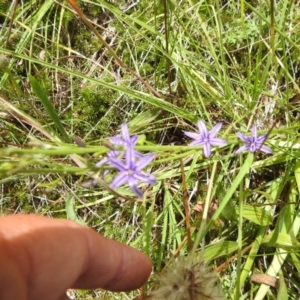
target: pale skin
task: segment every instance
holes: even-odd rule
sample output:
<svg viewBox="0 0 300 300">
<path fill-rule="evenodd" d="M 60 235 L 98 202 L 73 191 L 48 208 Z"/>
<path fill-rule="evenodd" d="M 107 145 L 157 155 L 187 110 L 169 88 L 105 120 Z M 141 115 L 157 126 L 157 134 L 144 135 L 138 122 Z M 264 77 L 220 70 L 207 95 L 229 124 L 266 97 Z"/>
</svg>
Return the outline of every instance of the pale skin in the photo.
<svg viewBox="0 0 300 300">
<path fill-rule="evenodd" d="M 17 299 L 22 300 L 67 300 L 66 290 L 70 288 L 79 289 L 89 289 L 100 288 L 116 292 L 133 290 L 142 286 L 147 280 L 151 272 L 152 266 L 150 259 L 144 254 L 135 249 L 123 244 L 108 239 L 100 235 L 90 228 L 81 226 L 71 221 L 31 215 L 15 215 L 0 218 L 0 300 L 7 300 Z"/>
</svg>

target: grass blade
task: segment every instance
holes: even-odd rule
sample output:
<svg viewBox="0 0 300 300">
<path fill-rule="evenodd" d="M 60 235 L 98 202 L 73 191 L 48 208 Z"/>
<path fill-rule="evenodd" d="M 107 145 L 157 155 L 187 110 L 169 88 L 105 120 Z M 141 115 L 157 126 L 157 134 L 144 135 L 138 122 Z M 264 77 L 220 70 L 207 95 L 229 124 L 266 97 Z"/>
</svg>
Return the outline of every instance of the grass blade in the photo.
<svg viewBox="0 0 300 300">
<path fill-rule="evenodd" d="M 31 75 L 29 75 L 29 80 L 31 84 L 33 90 L 35 94 L 39 99 L 42 103 L 56 127 L 59 131 L 61 135 L 66 142 L 70 142 L 70 138 L 66 132 L 55 109 L 47 96 L 45 92 L 41 87 L 37 80 Z"/>
</svg>

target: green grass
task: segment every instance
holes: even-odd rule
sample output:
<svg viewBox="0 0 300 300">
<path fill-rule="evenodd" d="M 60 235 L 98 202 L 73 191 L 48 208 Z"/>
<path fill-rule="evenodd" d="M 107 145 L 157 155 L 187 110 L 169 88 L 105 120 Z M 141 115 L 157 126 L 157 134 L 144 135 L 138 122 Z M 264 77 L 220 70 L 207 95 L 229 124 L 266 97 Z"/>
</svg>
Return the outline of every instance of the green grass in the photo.
<svg viewBox="0 0 300 300">
<path fill-rule="evenodd" d="M 0 98 L 0 177 L 1 189 L 0 214 L 28 212 L 60 218 L 68 218 L 88 225 L 106 236 L 131 245 L 147 253 L 151 257 L 156 273 L 171 264 L 176 256 L 186 257 L 188 252 L 186 217 L 190 220 L 193 245 L 192 254 L 203 259 L 217 271 L 226 299 L 298 299 L 300 266 L 299 253 L 299 193 L 300 189 L 299 136 L 299 76 L 300 8 L 292 1 L 282 0 L 232 1 L 166 1 L 166 7 L 159 1 L 142 1 L 126 11 L 126 1 L 77 1 L 86 18 L 79 18 L 66 1 L 59 4 L 53 1 L 25 1 L 14 7 L 9 1 L 1 0 L 0 5 Z M 157 156 L 150 169 L 158 181 L 155 186 L 144 187 L 145 195 L 143 201 L 137 201 L 125 185 L 113 192 L 101 185 L 94 188 L 85 188 L 81 185 L 98 171 L 94 166 L 105 154 L 107 148 L 102 144 L 111 136 L 116 135 L 123 122 L 129 123 L 130 133 L 140 135 L 138 150 L 155 152 Z M 194 131 L 196 122 L 201 119 L 206 123 L 209 129 L 219 121 L 225 122 L 219 136 L 229 141 L 227 147 L 214 149 L 212 156 L 204 159 L 201 147 L 190 147 L 182 131 Z M 260 134 L 270 132 L 267 143 L 273 150 L 272 156 L 262 153 L 235 155 L 234 151 L 241 145 L 236 132 L 248 133 L 253 123 L 257 123 Z M 139 291 L 128 294 L 112 294 L 101 291 L 77 291 L 75 299 L 132 299 L 139 295 Z M 266 274 L 277 280 L 276 288 L 250 279 L 253 274 Z M 148 292 L 155 286 L 153 274 L 145 288 Z M 185 211 L 183 203 L 189 199 L 190 217 Z M 85 144 L 84 148 L 78 146 L 74 140 L 78 136 Z"/>
</svg>

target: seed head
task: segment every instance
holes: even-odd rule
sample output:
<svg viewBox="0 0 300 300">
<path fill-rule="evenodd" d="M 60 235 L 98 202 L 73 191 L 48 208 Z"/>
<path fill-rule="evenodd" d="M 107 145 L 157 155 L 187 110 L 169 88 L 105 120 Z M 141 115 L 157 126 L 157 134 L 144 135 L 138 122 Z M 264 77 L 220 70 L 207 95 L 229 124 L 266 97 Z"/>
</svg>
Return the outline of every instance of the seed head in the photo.
<svg viewBox="0 0 300 300">
<path fill-rule="evenodd" d="M 203 262 L 199 261 L 195 261 L 189 262 L 189 260 L 179 259 L 170 267 L 166 273 L 160 276 L 158 280 L 159 284 L 159 288 L 151 293 L 152 299 L 159 300 L 225 300 L 216 273 L 213 272 L 210 267 Z"/>
</svg>

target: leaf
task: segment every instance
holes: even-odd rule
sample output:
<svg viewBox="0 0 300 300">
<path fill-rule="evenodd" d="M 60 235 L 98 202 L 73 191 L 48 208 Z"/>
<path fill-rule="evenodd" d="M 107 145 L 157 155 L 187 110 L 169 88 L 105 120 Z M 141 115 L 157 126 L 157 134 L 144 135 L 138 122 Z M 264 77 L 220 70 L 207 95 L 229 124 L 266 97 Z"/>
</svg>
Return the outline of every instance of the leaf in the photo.
<svg viewBox="0 0 300 300">
<path fill-rule="evenodd" d="M 66 205 L 65 205 L 67 217 L 67 219 L 71 220 L 79 224 L 80 225 L 87 225 L 84 221 L 77 217 L 77 215 L 75 209 L 75 204 L 74 197 L 70 195 L 66 200 Z"/>
<path fill-rule="evenodd" d="M 149 110 L 148 110 L 140 114 L 131 121 L 128 123 L 128 127 L 131 129 L 132 133 L 133 133 L 139 130 L 140 128 L 145 127 L 151 125 L 154 120 L 158 117 L 161 112 L 161 109 L 157 108 Z"/>
<path fill-rule="evenodd" d="M 47 96 L 45 92 L 41 87 L 37 80 L 31 75 L 29 75 L 29 80 L 31 84 L 33 90 L 35 94 L 39 99 L 47 111 L 50 117 L 66 142 L 70 142 L 70 138 L 66 132 L 62 124 L 58 115 L 51 102 Z"/>
<path fill-rule="evenodd" d="M 298 160 L 296 164 L 295 170 L 294 172 L 297 185 L 298 189 L 298 192 L 300 192 L 300 161 Z"/>
<path fill-rule="evenodd" d="M 264 226 L 271 225 L 273 221 L 273 219 L 270 213 L 263 208 L 254 206 L 247 205 L 243 205 L 242 210 L 242 217 L 259 225 Z M 238 207 L 236 207 L 236 211 L 238 214 Z"/>
<path fill-rule="evenodd" d="M 250 169 L 253 162 L 254 157 L 252 153 L 250 153 L 241 168 L 238 174 L 232 183 L 230 188 L 229 189 L 226 193 L 223 199 L 219 202 L 219 207 L 212 218 L 209 222 L 203 234 L 203 236 L 208 232 L 211 227 L 220 215 L 230 200 L 237 189 L 239 185 L 247 174 L 248 174 Z"/>
<path fill-rule="evenodd" d="M 297 239 L 293 238 L 290 234 L 282 232 L 279 232 L 279 234 L 275 236 L 278 238 L 276 239 L 275 243 L 270 243 L 271 240 L 273 240 L 274 231 L 272 231 L 269 235 L 265 236 L 262 242 L 263 244 L 267 244 L 267 246 L 273 246 L 275 245 L 276 247 L 288 249 L 298 249 L 300 248 L 300 244 L 298 243 Z"/>
<path fill-rule="evenodd" d="M 232 220 L 230 221 L 237 220 L 237 213 L 232 199 L 229 199 L 228 203 L 227 204 L 224 208 L 222 212 L 221 211 L 221 216 L 227 220 Z M 218 186 L 216 191 L 218 199 L 223 199 L 225 195 L 225 191 L 222 184 L 221 185 L 221 181 L 218 185 Z"/>
<path fill-rule="evenodd" d="M 205 247 L 204 256 L 204 260 L 207 262 L 222 256 L 227 255 L 235 251 L 237 251 L 238 247 L 238 243 L 233 241 L 222 241 L 214 244 L 211 244 Z"/>
<path fill-rule="evenodd" d="M 285 281 L 285 280 L 282 270 L 280 270 L 279 273 L 279 287 L 277 297 L 278 300 L 284 299 L 288 299 L 289 297 L 286 284 Z"/>
</svg>

